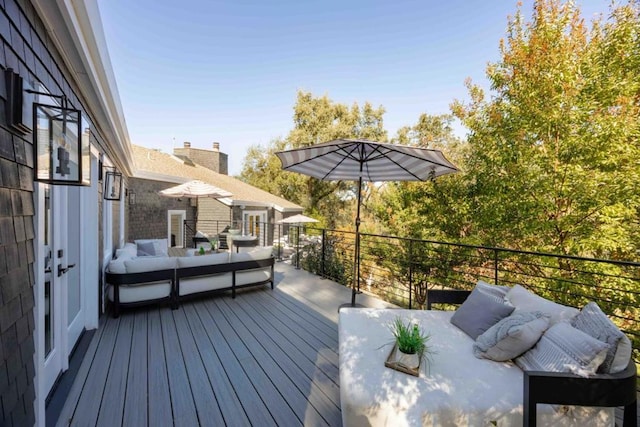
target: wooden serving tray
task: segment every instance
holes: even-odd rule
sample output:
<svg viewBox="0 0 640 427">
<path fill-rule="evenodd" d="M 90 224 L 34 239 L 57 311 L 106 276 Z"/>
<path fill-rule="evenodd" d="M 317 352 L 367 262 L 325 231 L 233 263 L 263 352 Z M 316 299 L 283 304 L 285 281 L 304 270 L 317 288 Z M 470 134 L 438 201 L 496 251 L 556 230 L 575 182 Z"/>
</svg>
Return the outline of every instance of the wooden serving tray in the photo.
<svg viewBox="0 0 640 427">
<path fill-rule="evenodd" d="M 395 343 L 385 362 L 385 366 L 392 369 L 414 376 L 419 377 L 422 363 L 422 358 L 420 359 L 418 367 L 414 369 L 409 368 L 394 361 L 394 358 L 397 347 Z"/>
</svg>

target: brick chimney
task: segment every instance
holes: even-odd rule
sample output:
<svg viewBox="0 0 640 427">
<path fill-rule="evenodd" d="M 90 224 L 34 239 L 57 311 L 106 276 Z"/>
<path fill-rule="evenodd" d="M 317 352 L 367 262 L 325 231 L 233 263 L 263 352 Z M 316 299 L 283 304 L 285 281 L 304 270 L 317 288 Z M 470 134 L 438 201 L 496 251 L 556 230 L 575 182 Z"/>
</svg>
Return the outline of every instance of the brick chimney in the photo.
<svg viewBox="0 0 640 427">
<path fill-rule="evenodd" d="M 174 148 L 173 153 L 178 156 L 189 158 L 194 163 L 207 168 L 218 173 L 228 175 L 228 155 L 224 153 L 220 152 L 220 142 L 213 142 L 213 149 L 201 149 L 192 147 L 190 142 L 185 141 L 183 148 Z"/>
</svg>

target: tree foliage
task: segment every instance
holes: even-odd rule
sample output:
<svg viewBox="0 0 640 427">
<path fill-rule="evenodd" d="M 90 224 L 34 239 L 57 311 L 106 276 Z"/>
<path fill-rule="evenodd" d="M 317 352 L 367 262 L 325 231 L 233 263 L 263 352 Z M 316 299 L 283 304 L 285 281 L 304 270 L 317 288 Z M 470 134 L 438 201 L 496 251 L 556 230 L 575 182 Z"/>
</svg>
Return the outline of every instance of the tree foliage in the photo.
<svg viewBox="0 0 640 427">
<path fill-rule="evenodd" d="M 294 125 L 286 139 L 273 141 L 267 148 L 254 146 L 248 152 L 245 158 L 241 178 L 248 183 L 299 204 L 304 207 L 306 212 L 325 219 L 322 224 L 333 228 L 341 226 L 352 221 L 352 212 L 345 208 L 351 204 L 356 187 L 353 182 L 323 181 L 296 173 L 282 171 L 280 162 L 274 154 L 278 151 L 308 146 L 339 138 L 360 138 L 376 140 L 386 140 L 386 132 L 383 127 L 383 107 L 375 108 L 367 102 L 361 108 L 355 103 L 351 106 L 334 102 L 326 96 L 316 97 L 307 92 L 299 91 L 294 109 L 293 121 Z"/>
<path fill-rule="evenodd" d="M 535 3 L 532 22 L 525 22 L 520 9 L 509 23 L 507 37 L 500 45 L 501 60 L 488 66 L 487 76 L 491 84 L 492 97 L 488 100 L 479 86 L 468 83 L 471 100 L 467 105 L 457 101 L 452 106 L 455 114 L 470 131 L 465 159 L 470 208 L 474 213 L 473 229 L 480 241 L 489 244 L 562 253 L 612 258 L 633 257 L 638 249 L 638 216 L 640 204 L 640 143 L 640 25 L 638 3 L 634 1 L 613 10 L 609 21 L 595 21 L 589 31 L 574 3 L 555 0 L 540 0 Z"/>
</svg>

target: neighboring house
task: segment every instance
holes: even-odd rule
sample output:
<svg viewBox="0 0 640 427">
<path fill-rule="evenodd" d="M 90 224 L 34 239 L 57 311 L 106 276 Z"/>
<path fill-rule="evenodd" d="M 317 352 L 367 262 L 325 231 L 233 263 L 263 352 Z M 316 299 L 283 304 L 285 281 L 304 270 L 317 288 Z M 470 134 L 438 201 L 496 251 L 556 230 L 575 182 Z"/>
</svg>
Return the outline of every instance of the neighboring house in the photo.
<svg viewBox="0 0 640 427">
<path fill-rule="evenodd" d="M 278 239 L 278 220 L 303 212 L 303 207 L 250 185 L 219 171 L 227 171 L 227 155 L 219 151 L 219 144 L 215 142 L 211 150 L 192 148 L 189 142 L 184 142 L 184 148 L 174 149 L 174 154 L 168 154 L 155 150 L 133 145 L 135 172 L 128 182 L 128 192 L 135 194 L 135 205 L 129 200 L 127 224 L 128 240 L 147 238 L 168 238 L 176 246 L 190 246 L 194 231 L 200 231 L 215 236 L 228 226 L 241 229 L 243 234 L 259 236 L 262 243 L 269 244 Z M 158 195 L 158 191 L 192 180 L 200 180 L 232 193 L 232 197 L 220 199 L 206 198 L 190 199 L 172 199 Z M 187 231 L 180 227 L 186 219 Z"/>
<path fill-rule="evenodd" d="M 199 202 L 200 216 L 255 223 L 255 216 L 271 224 L 286 215 L 301 212 L 300 207 L 226 176 L 226 155 L 211 150 L 208 167 L 223 173 L 190 163 L 185 157 L 206 164 L 197 154 L 184 149 L 177 153 L 184 159 L 137 147 L 131 146 L 103 33 L 97 1 L 0 0 L 0 426 L 45 426 L 47 400 L 69 367 L 69 360 L 85 331 L 96 329 L 104 309 L 104 269 L 117 249 L 129 238 L 170 235 L 170 211 L 184 211 L 186 219 L 195 219 L 191 201 L 160 198 L 155 191 L 192 179 L 200 179 L 226 189 L 235 195 L 231 200 Z M 84 148 L 72 150 L 63 138 L 48 137 L 72 130 Z M 44 124 L 31 118 L 35 104 L 47 104 Z M 45 167 L 53 177 L 46 183 L 36 163 L 47 157 L 52 160 Z M 72 175 L 81 176 L 76 186 L 63 181 Z M 75 151 L 84 159 L 80 168 Z M 121 177 L 122 184 L 108 180 Z M 44 142 L 42 151 L 36 141 Z"/>
</svg>

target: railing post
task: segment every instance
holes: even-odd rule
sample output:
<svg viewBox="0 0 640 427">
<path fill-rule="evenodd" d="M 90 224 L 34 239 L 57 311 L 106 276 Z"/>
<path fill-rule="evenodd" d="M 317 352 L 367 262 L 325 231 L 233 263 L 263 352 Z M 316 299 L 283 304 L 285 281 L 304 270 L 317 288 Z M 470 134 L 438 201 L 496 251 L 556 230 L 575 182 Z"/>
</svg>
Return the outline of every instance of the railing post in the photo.
<svg viewBox="0 0 640 427">
<path fill-rule="evenodd" d="M 497 285 L 498 285 L 498 250 L 496 249 L 494 249 L 494 284 Z"/>
<path fill-rule="evenodd" d="M 282 246 L 283 242 L 282 237 L 282 224 L 278 224 L 277 227 L 278 231 L 277 236 L 278 246 L 278 251 L 277 253 L 278 257 L 278 261 L 282 261 Z"/>
<path fill-rule="evenodd" d="M 325 260 L 326 252 L 325 254 L 326 236 L 326 229 L 322 229 L 321 251 L 321 275 L 323 278 L 326 277 L 325 272 Z"/>
<path fill-rule="evenodd" d="M 296 238 L 297 236 L 296 243 L 296 264 L 295 268 L 300 270 L 300 226 L 298 225 L 296 229 L 297 229 Z"/>
<path fill-rule="evenodd" d="M 409 240 L 409 309 L 412 309 L 412 298 L 413 284 L 412 280 L 413 266 L 413 239 Z"/>
</svg>

